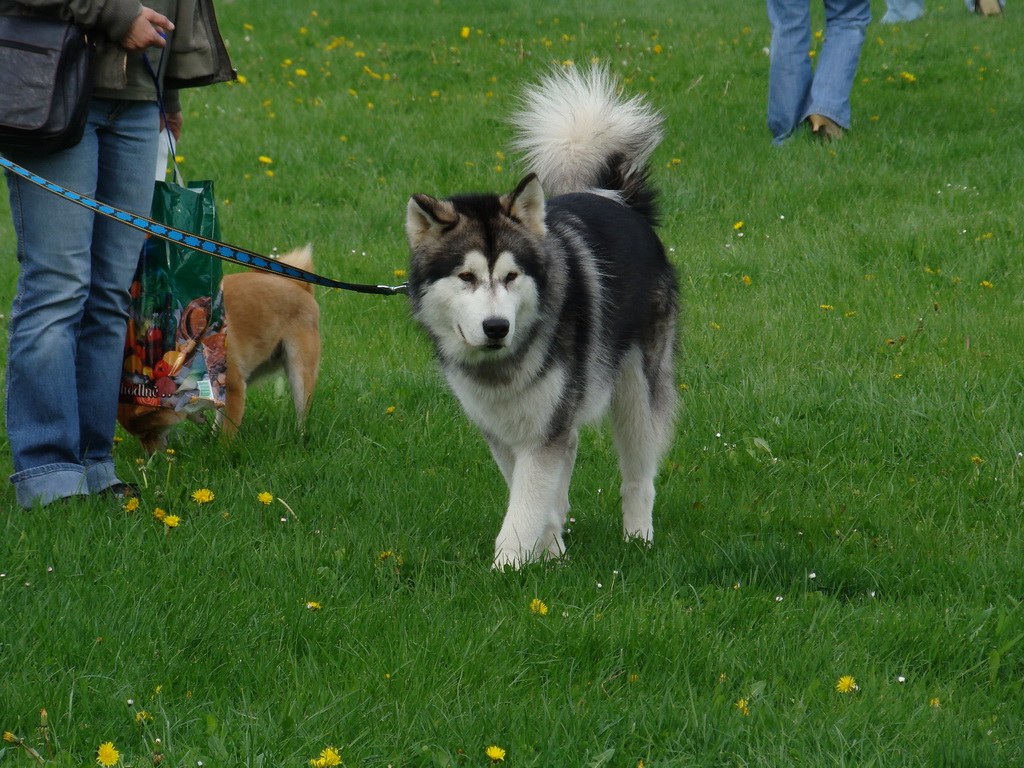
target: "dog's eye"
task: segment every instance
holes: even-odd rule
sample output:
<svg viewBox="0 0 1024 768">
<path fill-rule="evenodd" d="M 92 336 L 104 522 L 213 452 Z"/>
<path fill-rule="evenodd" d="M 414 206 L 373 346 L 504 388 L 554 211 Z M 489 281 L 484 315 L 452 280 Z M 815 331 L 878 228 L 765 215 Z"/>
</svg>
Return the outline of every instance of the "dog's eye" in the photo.
<svg viewBox="0 0 1024 768">
<path fill-rule="evenodd" d="M 471 272 L 467 271 L 458 274 L 458 278 L 462 281 L 467 284 L 474 284 L 476 281 L 476 276 Z"/>
<path fill-rule="evenodd" d="M 513 271 L 508 274 L 505 279 L 505 284 L 508 285 L 515 281 L 518 277 L 520 273 Z"/>
</svg>

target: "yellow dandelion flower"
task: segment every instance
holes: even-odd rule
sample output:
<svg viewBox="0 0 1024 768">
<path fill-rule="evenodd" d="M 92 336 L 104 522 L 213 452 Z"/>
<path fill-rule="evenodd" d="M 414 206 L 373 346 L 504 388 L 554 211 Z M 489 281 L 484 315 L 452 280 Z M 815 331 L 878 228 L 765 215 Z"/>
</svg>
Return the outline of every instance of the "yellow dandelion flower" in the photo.
<svg viewBox="0 0 1024 768">
<path fill-rule="evenodd" d="M 468 39 L 470 35 L 470 27 L 466 26 L 461 28 L 460 35 L 463 39 Z"/>
<path fill-rule="evenodd" d="M 749 708 L 747 700 L 742 698 L 737 701 L 735 705 L 736 707 L 742 715 L 747 716 L 749 715 Z"/>
<path fill-rule="evenodd" d="M 405 269 L 395 269 L 393 272 L 394 278 L 401 279 L 405 277 L 407 273 Z"/>
<path fill-rule="evenodd" d="M 833 305 L 825 304 L 821 304 L 820 307 L 821 309 L 826 311 L 830 311 L 834 310 L 834 306 Z"/>
<path fill-rule="evenodd" d="M 238 75 L 237 80 L 238 84 L 243 84 L 247 83 L 247 78 L 243 75 Z"/>
<path fill-rule="evenodd" d="M 986 288 L 993 288 L 994 284 L 986 280 L 980 283 L 981 287 Z"/>
<path fill-rule="evenodd" d="M 748 275 L 743 275 L 741 278 L 741 282 L 748 286 L 752 284 L 752 278 Z"/>
<path fill-rule="evenodd" d="M 534 613 L 541 615 L 546 615 L 548 612 L 548 606 L 538 598 L 534 598 L 530 604 L 530 610 Z"/>
<path fill-rule="evenodd" d="M 105 742 L 99 746 L 96 759 L 98 764 L 108 768 L 117 764 L 120 759 L 120 754 L 112 742 Z"/>
<path fill-rule="evenodd" d="M 330 768 L 341 765 L 341 760 L 339 752 L 334 747 L 328 747 L 321 751 L 319 758 L 312 759 L 308 762 L 315 768 Z"/>
<path fill-rule="evenodd" d="M 163 518 L 164 523 L 167 528 L 175 528 L 179 526 L 180 522 L 180 517 L 175 515 L 168 515 Z"/>
<path fill-rule="evenodd" d="M 973 464 L 977 465 L 981 465 L 985 461 L 979 456 L 973 456 L 971 460 Z"/>
<path fill-rule="evenodd" d="M 166 512 L 161 508 L 154 508 L 153 513 L 154 518 L 158 521 L 163 521 L 166 516 Z"/>
<path fill-rule="evenodd" d="M 737 231 L 743 228 L 744 226 L 744 222 L 742 221 L 738 221 L 733 225 L 733 229 Z"/>
<path fill-rule="evenodd" d="M 936 697 L 929 700 L 929 706 L 933 708 L 940 708 L 941 704 L 940 703 L 940 698 Z"/>
<path fill-rule="evenodd" d="M 258 162 L 265 164 L 273 164 L 273 159 L 268 156 L 262 155 L 258 157 Z"/>
<path fill-rule="evenodd" d="M 128 499 L 124 505 L 123 504 L 123 509 L 128 512 L 133 512 L 138 510 L 141 503 L 137 497 L 133 497 Z"/>
<path fill-rule="evenodd" d="M 299 68 L 295 70 L 295 75 L 298 77 L 306 77 L 308 74 L 307 70 Z"/>
<path fill-rule="evenodd" d="M 257 496 L 257 500 L 264 505 L 268 505 L 272 503 L 274 497 L 269 492 L 260 492 Z"/>
<path fill-rule="evenodd" d="M 505 749 L 495 745 L 491 745 L 485 750 L 485 754 L 494 762 L 503 761 L 505 757 L 506 753 Z"/>
<path fill-rule="evenodd" d="M 313 611 L 318 611 L 322 609 L 322 607 L 320 603 L 313 601 L 308 601 L 305 605 L 308 610 Z"/>
<path fill-rule="evenodd" d="M 394 551 L 389 550 L 381 552 L 378 556 L 378 559 L 382 561 L 385 560 L 394 555 Z"/>
<path fill-rule="evenodd" d="M 15 737 L 13 733 L 5 731 L 2 736 L 3 740 L 9 743 L 16 743 L 18 740 L 16 736 Z"/>
<path fill-rule="evenodd" d="M 835 686 L 836 691 L 843 694 L 850 693 L 857 691 L 859 688 L 854 677 L 849 675 L 845 675 L 840 677 Z"/>
<path fill-rule="evenodd" d="M 215 494 L 208 489 L 202 488 L 192 493 L 192 498 L 196 503 L 203 504 L 211 502 L 215 499 Z"/>
<path fill-rule="evenodd" d="M 136 713 L 135 720 L 138 724 L 144 722 L 148 720 L 153 720 L 153 716 L 149 712 L 145 710 L 141 710 Z"/>
<path fill-rule="evenodd" d="M 908 72 L 904 71 L 900 73 L 900 76 L 904 81 L 913 83 L 918 79 L 912 74 Z"/>
</svg>

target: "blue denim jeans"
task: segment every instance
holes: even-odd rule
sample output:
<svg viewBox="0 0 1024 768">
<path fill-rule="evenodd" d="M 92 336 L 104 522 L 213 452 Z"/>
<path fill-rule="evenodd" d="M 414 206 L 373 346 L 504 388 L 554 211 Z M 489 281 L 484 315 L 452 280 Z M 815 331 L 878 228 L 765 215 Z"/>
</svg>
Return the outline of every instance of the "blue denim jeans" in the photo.
<svg viewBox="0 0 1024 768">
<path fill-rule="evenodd" d="M 924 15 L 924 0 L 886 0 L 887 11 L 879 22 L 885 24 L 896 24 L 902 22 L 912 21 Z"/>
<path fill-rule="evenodd" d="M 850 96 L 868 24 L 871 18 L 869 0 L 824 0 L 825 12 L 824 40 L 817 56 L 817 67 L 812 67 L 810 0 L 766 0 L 772 31 L 770 54 L 768 101 L 768 125 L 775 144 L 782 143 L 810 114 L 819 114 L 829 118 L 845 129 L 850 127 Z"/>
<path fill-rule="evenodd" d="M 6 427 L 14 464 L 11 478 L 19 504 L 26 508 L 67 496 L 95 493 L 119 482 L 114 469 L 112 453 L 131 282 L 145 234 L 65 200 L 12 174 L 7 177 L 20 271 L 9 322 L 9 341 L 6 376 Z M 151 206 L 160 116 L 155 102 L 94 99 L 84 137 L 79 145 L 42 158 L 11 154 L 10 160 L 55 183 L 125 210 L 148 216 Z"/>
</svg>

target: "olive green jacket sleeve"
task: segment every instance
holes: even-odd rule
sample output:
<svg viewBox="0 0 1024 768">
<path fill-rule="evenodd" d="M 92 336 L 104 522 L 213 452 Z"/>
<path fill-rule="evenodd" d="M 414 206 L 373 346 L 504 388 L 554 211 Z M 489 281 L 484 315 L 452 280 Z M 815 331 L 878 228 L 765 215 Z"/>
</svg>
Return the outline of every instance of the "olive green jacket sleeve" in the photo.
<svg viewBox="0 0 1024 768">
<path fill-rule="evenodd" d="M 171 39 L 171 52 L 165 77 L 165 84 L 168 89 L 176 89 L 202 86 L 237 79 L 218 25 L 212 0 L 178 0 L 174 32 Z"/>
</svg>

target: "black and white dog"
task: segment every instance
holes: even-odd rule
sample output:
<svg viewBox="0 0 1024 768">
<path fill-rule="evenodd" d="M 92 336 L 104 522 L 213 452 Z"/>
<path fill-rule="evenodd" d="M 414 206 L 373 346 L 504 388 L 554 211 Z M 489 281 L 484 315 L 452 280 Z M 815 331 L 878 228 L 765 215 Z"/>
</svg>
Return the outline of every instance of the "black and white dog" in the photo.
<svg viewBox="0 0 1024 768">
<path fill-rule="evenodd" d="M 568 490 L 576 453 L 578 427 L 610 411 L 622 479 L 621 491 L 625 537 L 651 542 L 655 475 L 673 434 L 676 389 L 673 360 L 676 343 L 677 289 L 675 273 L 653 228 L 657 221 L 654 190 L 648 182 L 648 161 L 661 138 L 661 117 L 640 98 L 624 99 L 606 69 L 595 67 L 583 73 L 570 69 L 550 74 L 526 93 L 515 123 L 530 172 L 510 194 L 470 194 L 441 199 L 416 194 L 408 203 L 406 229 L 412 252 L 409 282 L 412 313 L 431 337 L 447 380 L 471 420 L 482 430 L 510 489 L 509 507 L 496 542 L 494 567 L 516 566 L 565 553 L 562 534 L 569 506 Z"/>
</svg>

